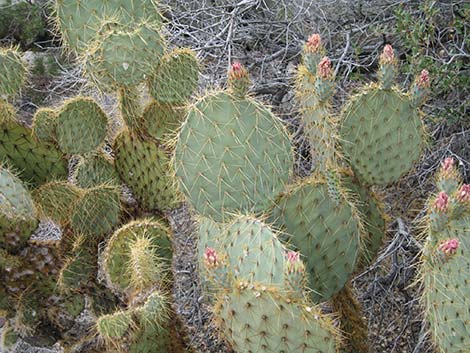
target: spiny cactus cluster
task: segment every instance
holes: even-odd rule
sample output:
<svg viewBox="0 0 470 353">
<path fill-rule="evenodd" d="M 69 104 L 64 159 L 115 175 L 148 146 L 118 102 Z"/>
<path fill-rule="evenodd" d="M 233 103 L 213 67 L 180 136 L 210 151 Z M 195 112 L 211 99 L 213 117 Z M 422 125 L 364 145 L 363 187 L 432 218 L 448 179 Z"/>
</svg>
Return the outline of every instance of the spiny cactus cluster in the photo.
<svg viewBox="0 0 470 353">
<path fill-rule="evenodd" d="M 56 337 L 68 353 L 90 348 L 114 352 L 183 352 L 180 329 L 171 307 L 173 235 L 165 220 L 157 216 L 187 200 L 197 220 L 199 269 L 205 294 L 212 306 L 216 325 L 236 352 L 367 352 L 367 326 L 362 320 L 361 309 L 348 284 L 353 274 L 371 263 L 379 250 L 387 223 L 383 202 L 372 186 L 392 184 L 409 171 L 420 156 L 425 138 L 420 107 L 430 86 L 427 71 L 422 72 L 407 94 L 394 85 L 398 65 L 391 46 L 386 45 L 381 57 L 377 83 L 367 85 L 350 98 L 338 117 L 331 108 L 335 85 L 334 71 L 318 34 L 312 35 L 305 45 L 295 85 L 298 109 L 313 161 L 310 175 L 301 179 L 293 174 L 294 154 L 288 130 L 266 105 L 251 96 L 248 70 L 234 62 L 228 73 L 227 87 L 190 100 L 198 85 L 199 65 L 195 54 L 189 49 L 168 49 L 163 33 L 163 18 L 154 1 L 96 1 L 56 0 L 54 18 L 65 45 L 84 68 L 84 74 L 98 89 L 117 95 L 123 128 L 116 136 L 109 136 L 110 118 L 93 98 L 80 96 L 69 99 L 56 108 L 40 108 L 34 116 L 31 129 L 18 121 L 10 100 L 22 90 L 28 71 L 16 49 L 0 50 L 0 204 L 0 280 L 5 284 L 0 290 L 1 350 L 9 351 L 20 337 L 39 334 L 46 324 L 60 333 Z M 468 262 L 465 256 L 469 219 L 469 186 L 461 184 L 451 162 L 447 159 L 439 177 L 440 194 L 430 202 L 429 239 L 423 259 L 424 301 L 435 341 L 445 352 L 464 352 L 469 347 L 465 296 Z M 131 207 L 122 196 L 122 185 L 129 187 L 137 201 L 137 209 Z M 77 333 L 78 318 L 86 316 L 93 323 Z M 336 315 L 324 314 L 321 304 L 330 300 Z M 50 224 L 56 235 L 45 238 L 41 231 Z"/>
</svg>

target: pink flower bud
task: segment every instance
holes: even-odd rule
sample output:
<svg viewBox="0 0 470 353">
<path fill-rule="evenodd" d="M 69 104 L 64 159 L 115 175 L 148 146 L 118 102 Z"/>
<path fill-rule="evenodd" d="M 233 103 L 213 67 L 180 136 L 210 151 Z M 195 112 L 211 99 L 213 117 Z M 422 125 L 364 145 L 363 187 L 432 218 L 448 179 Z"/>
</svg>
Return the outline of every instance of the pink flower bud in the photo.
<svg viewBox="0 0 470 353">
<path fill-rule="evenodd" d="M 459 240 L 455 238 L 453 239 L 451 239 L 443 241 L 439 246 L 438 249 L 443 252 L 447 256 L 455 254 L 459 246 Z"/>
<path fill-rule="evenodd" d="M 316 34 L 312 34 L 308 39 L 306 45 L 306 49 L 310 52 L 315 53 L 313 52 L 318 52 L 322 44 L 321 42 L 321 38 L 319 34 L 315 33 Z"/>
<path fill-rule="evenodd" d="M 384 48 L 381 57 L 381 61 L 384 63 L 393 63 L 394 60 L 394 58 L 395 60 L 393 47 L 389 44 L 386 44 Z"/>
<path fill-rule="evenodd" d="M 207 267 L 216 267 L 218 264 L 217 254 L 215 249 L 208 247 L 206 247 L 204 254 L 204 259 Z"/>
<path fill-rule="evenodd" d="M 438 194 L 437 198 L 434 203 L 434 208 L 440 212 L 444 212 L 447 211 L 449 200 L 449 196 L 444 192 L 446 191 L 443 191 Z"/>
<path fill-rule="evenodd" d="M 470 202 L 470 184 L 464 184 L 460 189 L 457 194 L 457 200 L 460 202 Z"/>
<path fill-rule="evenodd" d="M 302 274 L 305 272 L 305 268 L 303 263 L 300 259 L 300 252 L 290 251 L 287 254 L 287 261 L 285 265 L 288 274 L 292 274 L 296 273 L 298 274 Z"/>
<path fill-rule="evenodd" d="M 417 79 L 416 83 L 419 88 L 424 89 L 429 88 L 430 86 L 429 72 L 425 69 L 423 69 L 420 74 L 420 75 Z"/>
<path fill-rule="evenodd" d="M 232 71 L 236 71 L 234 72 L 242 70 L 243 67 L 241 63 L 237 62 L 234 62 L 231 67 Z"/>
<path fill-rule="evenodd" d="M 290 263 L 294 263 L 299 261 L 300 257 L 300 253 L 299 252 L 289 251 L 287 254 L 287 259 Z"/>
<path fill-rule="evenodd" d="M 331 74 L 331 62 L 329 58 L 328 57 L 323 57 L 318 65 L 318 68 L 317 73 L 318 71 L 318 76 L 324 79 L 330 78 Z"/>
<path fill-rule="evenodd" d="M 453 158 L 451 157 L 446 157 L 442 163 L 441 161 L 442 170 L 445 172 L 450 172 L 454 166 L 454 162 L 455 162 Z"/>
</svg>

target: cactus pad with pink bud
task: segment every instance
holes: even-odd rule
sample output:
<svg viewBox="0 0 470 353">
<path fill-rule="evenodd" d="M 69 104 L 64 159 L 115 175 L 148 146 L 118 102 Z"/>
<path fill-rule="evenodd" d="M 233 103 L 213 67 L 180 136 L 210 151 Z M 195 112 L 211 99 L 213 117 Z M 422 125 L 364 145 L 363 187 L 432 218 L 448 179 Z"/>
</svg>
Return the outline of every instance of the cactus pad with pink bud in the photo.
<svg viewBox="0 0 470 353">
<path fill-rule="evenodd" d="M 416 79 L 413 85 L 410 90 L 412 101 L 413 106 L 418 107 L 422 105 L 425 101 L 430 91 L 431 85 L 429 74 L 428 70 L 423 69 Z"/>
<path fill-rule="evenodd" d="M 325 50 L 322 44 L 321 38 L 319 34 L 315 33 L 310 36 L 305 44 L 303 49 L 302 58 L 303 64 L 307 70 L 310 74 L 315 76 L 317 72 L 317 68 L 319 63 L 321 59 L 325 54 Z"/>
<path fill-rule="evenodd" d="M 242 64 L 238 62 L 234 62 L 231 66 L 228 72 L 228 78 L 227 80 L 230 91 L 237 97 L 244 97 L 248 93 L 251 83 L 248 71 L 246 69 Z"/>
<path fill-rule="evenodd" d="M 458 188 L 461 183 L 461 178 L 455 165 L 455 160 L 451 157 L 446 157 L 441 163 L 441 167 L 437 175 L 437 186 L 438 190 L 444 190 L 448 195 L 452 195 Z"/>
</svg>

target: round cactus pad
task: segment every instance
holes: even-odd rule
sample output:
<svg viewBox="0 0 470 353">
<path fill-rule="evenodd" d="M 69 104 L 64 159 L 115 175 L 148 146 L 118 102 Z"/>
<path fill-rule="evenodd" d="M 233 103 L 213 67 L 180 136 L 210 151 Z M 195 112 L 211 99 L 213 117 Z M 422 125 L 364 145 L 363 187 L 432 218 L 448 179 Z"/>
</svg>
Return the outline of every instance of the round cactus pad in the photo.
<svg viewBox="0 0 470 353">
<path fill-rule="evenodd" d="M 227 93 L 222 92 L 204 97 L 191 108 L 179 134 L 175 154 L 175 165 L 181 188 L 195 209 L 202 215 L 221 222 L 226 214 L 238 212 L 259 212 L 269 207 L 272 201 L 283 189 L 289 177 L 293 161 L 289 137 L 281 123 L 270 111 L 251 98 L 237 99 Z"/>
<path fill-rule="evenodd" d="M 33 118 L 32 127 L 32 132 L 35 138 L 38 140 L 53 142 L 55 141 L 55 133 L 57 114 L 55 110 L 48 108 L 39 108 L 36 112 Z"/>
<path fill-rule="evenodd" d="M 409 97 L 395 90 L 383 90 L 372 87 L 363 93 L 353 97 L 345 109 L 340 135 L 344 152 L 359 179 L 365 184 L 385 185 L 396 180 L 409 171 L 420 156 L 424 145 L 424 133 L 423 126 L 419 112 L 411 104 Z"/>
<path fill-rule="evenodd" d="M 153 100 L 145 109 L 142 115 L 141 124 L 142 130 L 148 135 L 160 141 L 168 139 L 169 136 L 176 131 L 184 120 L 186 112 L 184 108 L 174 106 L 170 104 L 161 103 Z"/>
<path fill-rule="evenodd" d="M 120 183 L 118 175 L 110 158 L 102 153 L 96 153 L 81 159 L 77 165 L 73 176 L 78 186 L 85 188 L 92 187 L 107 183 L 115 185 L 119 185 Z"/>
<path fill-rule="evenodd" d="M 14 49 L 4 49 L 0 48 L 0 96 L 6 95 L 7 96 L 13 96 L 19 93 L 25 84 L 27 73 L 27 69 L 18 51 Z"/>
</svg>

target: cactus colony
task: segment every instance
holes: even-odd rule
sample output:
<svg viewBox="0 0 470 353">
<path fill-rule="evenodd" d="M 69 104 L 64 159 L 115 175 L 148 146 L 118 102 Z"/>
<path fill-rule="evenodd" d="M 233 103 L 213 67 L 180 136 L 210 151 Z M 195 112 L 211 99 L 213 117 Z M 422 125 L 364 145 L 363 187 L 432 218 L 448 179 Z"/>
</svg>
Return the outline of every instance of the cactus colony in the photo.
<svg viewBox="0 0 470 353">
<path fill-rule="evenodd" d="M 5 285 L 0 290 L 0 320 L 5 321 L 0 336 L 0 349 L 9 351 L 19 337 L 37 332 L 42 320 L 64 332 L 61 342 L 67 351 L 75 352 L 98 336 L 108 352 L 182 352 L 171 310 L 171 283 L 172 233 L 164 220 L 139 216 L 175 208 L 185 199 L 197 214 L 199 268 L 205 292 L 212 305 L 216 324 L 236 352 L 310 352 L 365 351 L 354 343 L 366 335 L 359 308 L 347 286 L 352 274 L 372 261 L 380 246 L 387 222 L 382 203 L 370 186 L 389 184 L 408 172 L 421 153 L 425 138 L 420 109 L 430 85 L 425 70 L 406 94 L 393 85 L 397 70 L 393 49 L 387 44 L 380 59 L 379 83 L 366 86 L 346 104 L 339 117 L 330 108 L 335 86 L 332 67 L 318 35 L 312 35 L 305 46 L 295 85 L 299 114 L 311 147 L 312 175 L 302 179 L 293 175 L 293 152 L 288 131 L 265 105 L 249 95 L 250 79 L 246 68 L 235 62 L 229 70 L 227 88 L 211 92 L 190 103 L 198 84 L 199 64 L 191 49 L 168 49 L 162 32 L 163 20 L 155 1 L 96 1 L 56 0 L 55 23 L 68 49 L 83 65 L 87 78 L 101 90 L 117 93 L 124 127 L 111 143 L 113 155 L 102 148 L 109 141 L 109 118 L 94 99 L 80 96 L 67 100 L 57 109 L 41 108 L 35 113 L 31 129 L 16 120 L 15 111 L 9 100 L 19 93 L 27 77 L 27 69 L 16 49 L 0 50 L 0 176 L 0 278 Z M 468 352 L 468 270 L 469 186 L 461 184 L 450 160 L 446 160 L 437 184 L 443 191 L 429 203 L 428 240 L 423 256 L 422 275 L 426 289 L 423 301 L 435 343 L 445 352 Z M 75 318 L 87 311 L 93 313 L 94 325 L 87 335 L 76 337 L 70 332 Z M 61 238 L 30 240 L 39 223 L 52 222 L 59 227 Z M 128 185 L 144 213 L 129 221 L 130 211 L 121 196 L 121 184 Z M 340 320 L 323 312 L 320 304 L 328 300 L 336 301 Z M 145 104 L 140 92 L 145 84 L 150 97 Z M 66 168 L 69 158 L 79 161 L 71 171 Z"/>
</svg>

